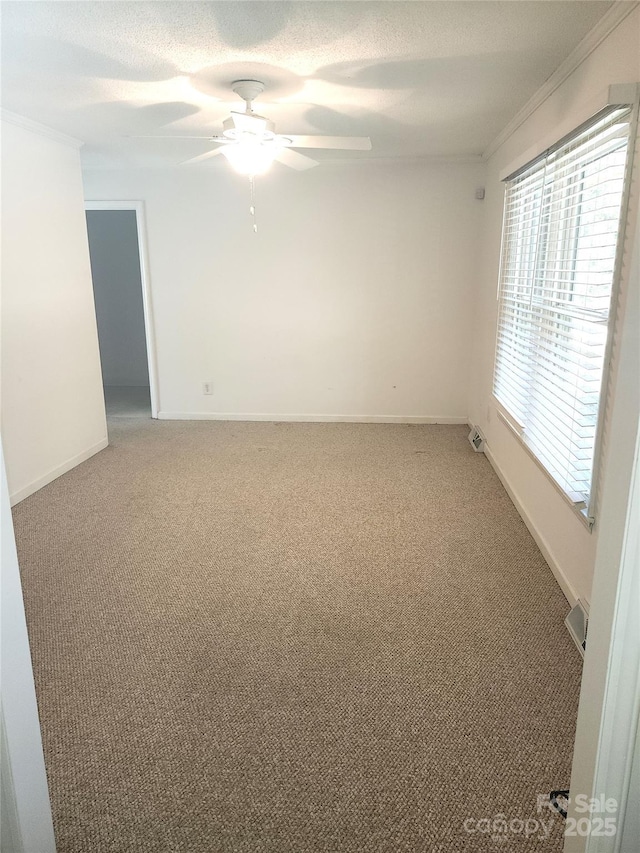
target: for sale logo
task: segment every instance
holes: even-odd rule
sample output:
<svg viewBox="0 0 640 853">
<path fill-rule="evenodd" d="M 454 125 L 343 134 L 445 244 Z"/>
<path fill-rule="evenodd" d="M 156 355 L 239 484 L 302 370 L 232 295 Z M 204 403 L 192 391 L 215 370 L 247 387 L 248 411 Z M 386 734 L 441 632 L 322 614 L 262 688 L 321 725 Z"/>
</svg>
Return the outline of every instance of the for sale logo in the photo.
<svg viewBox="0 0 640 853">
<path fill-rule="evenodd" d="M 533 837 L 542 841 L 549 838 L 554 822 L 561 820 L 560 813 L 551 801 L 548 794 L 538 794 L 536 802 L 536 816 L 523 817 L 499 813 L 492 816 L 468 817 L 463 824 L 464 831 L 471 836 L 478 834 L 488 836 L 498 845 L 516 842 L 518 837 L 527 839 Z M 602 796 L 591 798 L 584 795 L 577 795 L 572 801 L 566 800 L 567 804 L 572 803 L 575 814 L 567 818 L 564 831 L 565 836 L 615 836 L 617 830 L 616 819 L 618 805 L 615 799 Z"/>
</svg>

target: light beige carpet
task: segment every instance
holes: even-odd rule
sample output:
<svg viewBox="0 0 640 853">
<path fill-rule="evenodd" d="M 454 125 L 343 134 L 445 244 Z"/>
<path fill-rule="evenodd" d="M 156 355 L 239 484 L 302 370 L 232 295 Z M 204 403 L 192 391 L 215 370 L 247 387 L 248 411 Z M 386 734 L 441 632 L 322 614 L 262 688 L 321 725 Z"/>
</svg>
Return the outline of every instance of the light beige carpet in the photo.
<svg viewBox="0 0 640 853">
<path fill-rule="evenodd" d="M 267 852 L 272 853 L 417 853 L 437 851 L 561 851 L 562 820 L 536 811 L 536 795 L 568 786 L 581 663 L 562 622 L 569 606 L 485 457 L 471 451 L 464 427 L 387 425 L 170 422 L 119 419 L 110 424 L 111 446 L 16 507 L 15 519 L 59 853 Z M 501 814 L 513 823 L 503 841 L 493 840 L 485 822 Z M 544 818 L 538 833 L 523 823 Z"/>
</svg>

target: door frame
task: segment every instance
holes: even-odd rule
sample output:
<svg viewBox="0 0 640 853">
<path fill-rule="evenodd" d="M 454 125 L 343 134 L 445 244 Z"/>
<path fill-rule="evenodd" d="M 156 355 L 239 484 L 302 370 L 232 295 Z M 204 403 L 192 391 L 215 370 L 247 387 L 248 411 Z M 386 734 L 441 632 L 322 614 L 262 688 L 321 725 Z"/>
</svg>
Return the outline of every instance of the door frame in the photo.
<svg viewBox="0 0 640 853">
<path fill-rule="evenodd" d="M 20 575 L 2 445 L 0 440 L 0 541 L 0 582 L 2 589 L 0 600 L 0 661 L 2 672 L 2 694 L 0 698 L 0 727 L 1 837 L 2 850 L 6 844 L 13 853 L 56 853 L 56 847 L 33 672 Z"/>
<path fill-rule="evenodd" d="M 640 759 L 636 752 L 636 735 L 640 721 L 640 626 L 638 622 L 638 602 L 640 598 L 640 527 L 638 520 L 640 505 L 640 388 L 637 377 L 640 342 L 636 331 L 640 326 L 640 224 L 639 220 L 630 238 L 634 244 L 629 253 L 625 294 L 625 321 L 618 340 L 618 365 L 609 427 L 607 459 L 602 474 L 602 496 L 588 632 L 577 722 L 570 787 L 571 795 L 567 818 L 577 821 L 587 817 L 587 834 L 575 832 L 565 838 L 564 853 L 625 853 L 625 833 L 630 832 L 636 804 L 630 800 L 634 763 Z M 593 816 L 611 818 L 616 825 L 616 835 L 590 833 L 588 821 Z M 601 799 L 597 812 L 585 814 L 584 803 L 576 803 L 577 794 L 592 800 Z M 615 807 L 611 814 L 600 814 L 603 797 L 614 799 Z"/>
<path fill-rule="evenodd" d="M 141 281 L 144 323 L 149 378 L 151 409 L 151 417 L 157 419 L 160 404 L 156 355 L 155 331 L 153 321 L 152 300 L 147 247 L 145 208 L 143 200 L 84 200 L 85 211 L 94 210 L 112 211 L 125 210 L 133 210 L 136 214 L 136 223 Z"/>
</svg>

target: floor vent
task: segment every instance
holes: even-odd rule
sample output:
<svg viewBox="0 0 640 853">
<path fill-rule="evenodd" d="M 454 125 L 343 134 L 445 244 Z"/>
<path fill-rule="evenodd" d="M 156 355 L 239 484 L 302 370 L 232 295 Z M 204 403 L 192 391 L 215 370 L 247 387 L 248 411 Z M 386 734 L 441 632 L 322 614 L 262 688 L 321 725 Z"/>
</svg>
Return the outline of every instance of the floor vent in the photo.
<svg viewBox="0 0 640 853">
<path fill-rule="evenodd" d="M 574 606 L 566 618 L 565 623 L 573 640 L 583 657 L 586 647 L 587 634 L 588 626 L 588 612 L 580 599 Z"/>
<path fill-rule="evenodd" d="M 477 452 L 484 452 L 485 438 L 477 427 L 472 427 L 469 436 L 469 440 L 473 448 Z"/>
</svg>

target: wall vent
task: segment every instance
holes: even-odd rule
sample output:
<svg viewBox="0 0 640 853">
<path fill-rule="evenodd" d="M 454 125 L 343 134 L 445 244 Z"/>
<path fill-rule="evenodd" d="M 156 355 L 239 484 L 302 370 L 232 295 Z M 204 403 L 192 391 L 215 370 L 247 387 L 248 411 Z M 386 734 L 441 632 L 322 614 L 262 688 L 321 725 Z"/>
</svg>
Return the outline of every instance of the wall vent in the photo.
<svg viewBox="0 0 640 853">
<path fill-rule="evenodd" d="M 588 611 L 582 601 L 578 600 L 566 618 L 565 623 L 574 642 L 583 657 L 586 647 L 588 624 Z"/>
<path fill-rule="evenodd" d="M 485 441 L 484 437 L 480 431 L 477 427 L 472 427 L 468 437 L 471 444 L 473 448 L 476 452 L 484 452 Z"/>
</svg>

